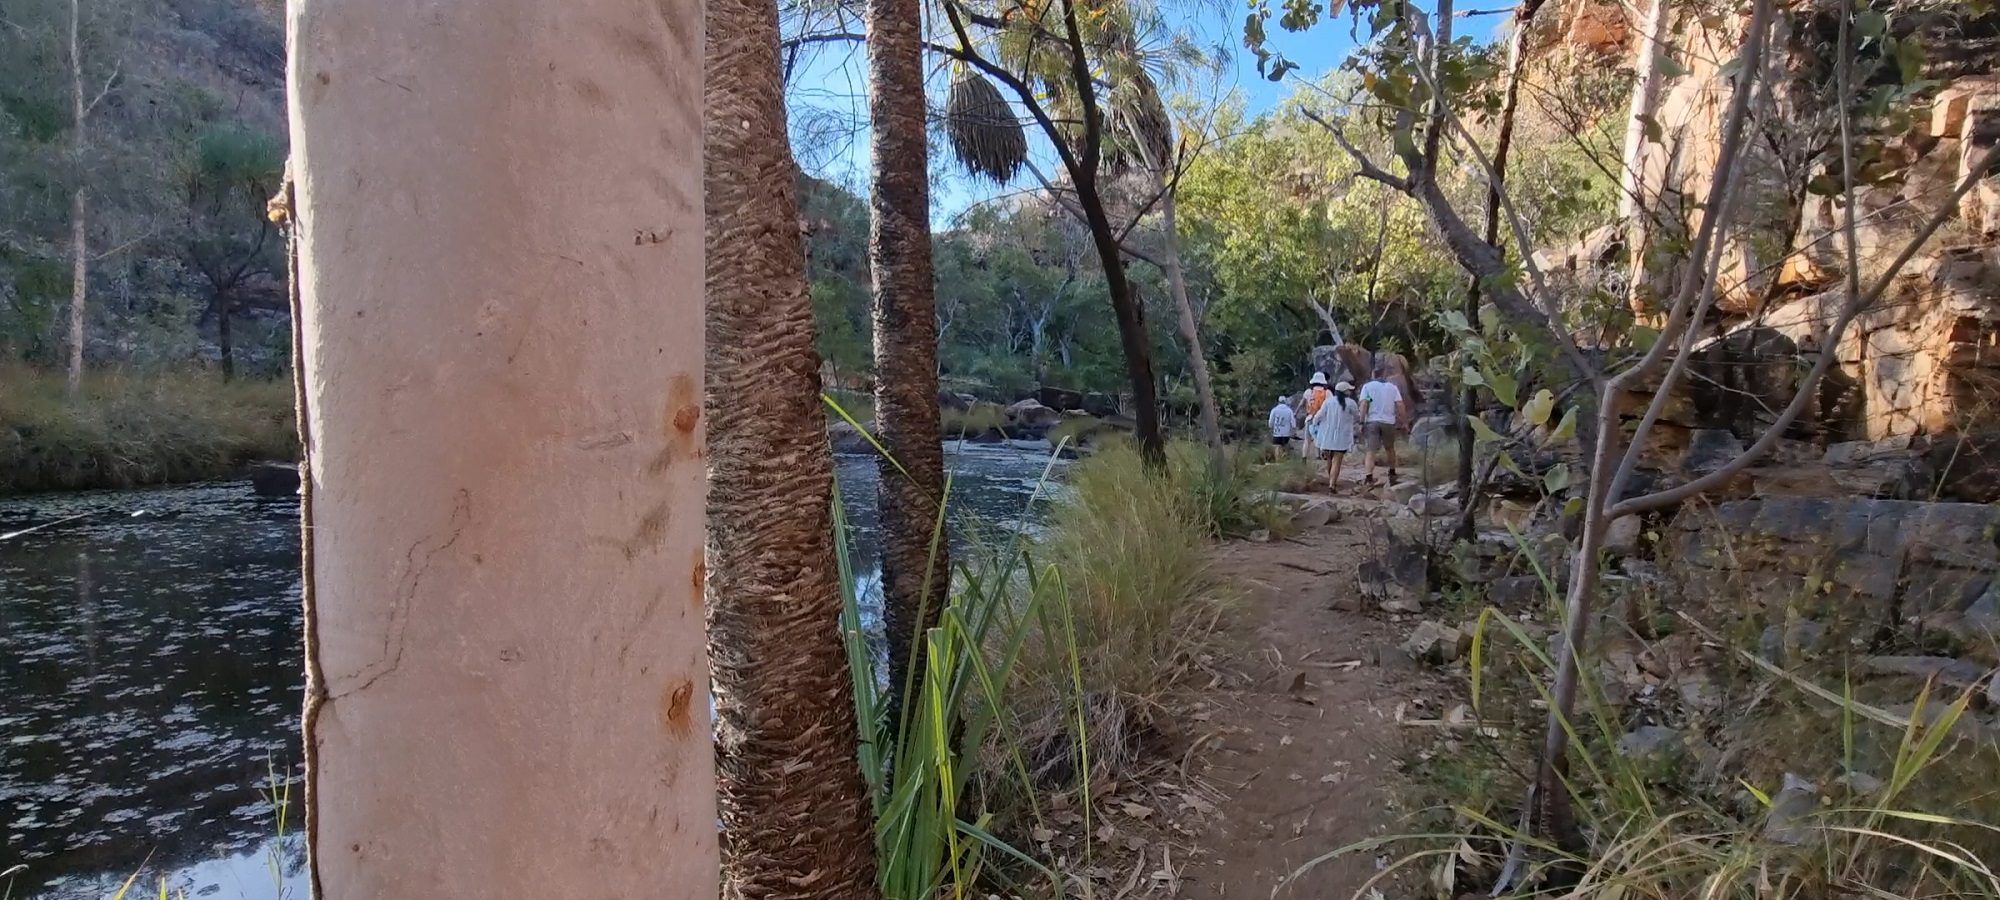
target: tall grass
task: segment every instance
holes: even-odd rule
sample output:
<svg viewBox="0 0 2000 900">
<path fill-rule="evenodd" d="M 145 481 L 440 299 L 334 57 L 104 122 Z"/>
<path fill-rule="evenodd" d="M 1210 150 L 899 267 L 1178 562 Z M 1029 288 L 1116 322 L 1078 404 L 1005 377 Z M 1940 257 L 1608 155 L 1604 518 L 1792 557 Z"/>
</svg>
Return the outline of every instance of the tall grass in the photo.
<svg viewBox="0 0 2000 900">
<path fill-rule="evenodd" d="M 877 678 L 878 657 L 863 628 L 862 611 L 844 541 L 839 556 L 846 591 L 843 621 L 862 737 L 859 757 L 877 817 L 878 864 L 884 896 L 892 900 L 980 896 L 984 885 L 1004 884 L 1058 897 L 1070 893 L 1076 875 L 1022 849 L 1047 828 L 1054 797 L 1081 813 L 1084 856 L 1091 854 L 1094 776 L 1117 775 L 1145 762 L 1142 735 L 1214 625 L 1217 595 L 1201 561 L 1207 532 L 1183 485 L 1147 474 L 1135 451 L 1120 448 L 1077 465 L 1041 539 L 1031 542 L 1018 531 L 1001 543 L 964 554 L 936 627 L 923 635 L 927 671 L 918 685 L 883 685 Z M 905 691 L 898 723 L 885 722 L 886 691 Z"/>
<path fill-rule="evenodd" d="M 114 487 L 220 478 L 247 459 L 296 459 L 293 388 L 288 381 L 225 380 L 206 371 L 129 372 L 101 371 L 88 374 L 78 399 L 67 398 L 63 374 L 16 366 L 0 369 L 0 493 Z"/>
<path fill-rule="evenodd" d="M 1357 897 L 1407 869 L 1426 873 L 1432 885 L 1461 892 L 1502 883 L 1508 896 L 1656 900 L 1819 900 L 1823 898 L 2000 898 L 2000 877 L 1988 862 L 2000 848 L 2000 830 L 1992 816 L 2000 759 L 1991 743 L 1961 728 L 1974 697 L 1970 691 L 1941 698 L 1927 682 L 1906 715 L 1858 700 L 1849 682 L 1832 689 L 1738 650 L 1748 667 L 1763 671 L 1768 710 L 1736 709 L 1732 725 L 1812 777 L 1802 786 L 1791 779 L 1709 781 L 1660 769 L 1658 761 L 1618 751 L 1626 723 L 1584 666 L 1581 717 L 1565 723 L 1572 765 L 1564 780 L 1578 821 L 1580 845 L 1558 843 L 1505 812 L 1493 783 L 1522 784 L 1519 764 L 1530 760 L 1532 728 L 1483 764 L 1484 791 L 1450 807 L 1452 830 L 1370 840 L 1330 851 L 1292 872 L 1286 884 L 1335 856 L 1396 846 L 1403 854 L 1353 895 Z M 1546 676 L 1553 666 L 1541 640 L 1499 610 L 1487 608 L 1480 615 L 1468 659 L 1472 703 L 1478 722 L 1506 722 L 1511 708 L 1547 707 Z M 1458 763 L 1479 770 L 1468 748 Z M 1959 813 L 1967 801 L 1984 812 Z M 1786 716 L 1810 708 L 1813 716 Z"/>
</svg>

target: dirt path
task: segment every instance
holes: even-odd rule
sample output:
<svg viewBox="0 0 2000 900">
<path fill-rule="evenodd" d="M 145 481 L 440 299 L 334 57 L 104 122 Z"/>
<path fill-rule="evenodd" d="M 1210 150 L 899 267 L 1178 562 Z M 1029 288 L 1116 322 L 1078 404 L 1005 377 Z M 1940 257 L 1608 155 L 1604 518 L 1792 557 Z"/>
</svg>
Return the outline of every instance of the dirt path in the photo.
<svg viewBox="0 0 2000 900">
<path fill-rule="evenodd" d="M 1412 707 L 1410 715 L 1433 715 L 1441 692 L 1434 679 L 1396 648 L 1403 635 L 1378 614 L 1339 612 L 1329 606 L 1336 593 L 1356 591 L 1355 570 L 1379 519 L 1345 521 L 1273 543 L 1231 542 L 1216 549 L 1217 572 L 1249 593 L 1242 608 L 1231 612 L 1230 638 L 1240 682 L 1215 696 L 1205 728 L 1212 735 L 1204 778 L 1224 798 L 1198 841 L 1196 860 L 1185 870 L 1181 896 L 1202 900 L 1264 900 L 1299 865 L 1336 848 L 1403 829 L 1404 814 L 1392 806 L 1398 758 L 1414 737 L 1394 720 L 1398 704 L 1425 699 L 1429 712 Z M 1279 893 L 1279 897 L 1344 900 L 1377 872 L 1376 854 L 1365 851 L 1321 864 Z M 1385 896 L 1400 894 L 1384 885 Z"/>
</svg>

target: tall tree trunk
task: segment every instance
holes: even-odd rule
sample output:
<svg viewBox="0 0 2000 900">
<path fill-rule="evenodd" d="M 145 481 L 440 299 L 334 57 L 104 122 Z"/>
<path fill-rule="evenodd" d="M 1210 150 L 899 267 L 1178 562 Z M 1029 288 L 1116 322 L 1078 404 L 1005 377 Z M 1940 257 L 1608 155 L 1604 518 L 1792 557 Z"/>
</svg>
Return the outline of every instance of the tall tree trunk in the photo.
<svg viewBox="0 0 2000 900">
<path fill-rule="evenodd" d="M 68 35 L 70 68 L 72 79 L 73 118 L 71 176 L 76 179 L 71 200 L 72 295 L 69 307 L 68 338 L 67 393 L 72 400 L 80 394 L 86 338 L 88 277 L 87 202 L 84 175 L 87 146 L 87 109 L 80 51 L 81 0 L 71 0 Z"/>
<path fill-rule="evenodd" d="M 1645 187 L 1643 173 L 1649 146 L 1647 122 L 1654 121 L 1664 80 L 1659 58 L 1669 50 L 1664 41 L 1671 19 L 1671 0 L 1654 0 L 1644 28 L 1634 36 L 1634 66 L 1636 74 L 1623 148 L 1620 180 L 1619 221 L 1626 223 L 1626 242 L 1628 257 L 1627 307 L 1636 312 L 1644 305 L 1652 278 L 1646 266 L 1647 248 L 1651 232 L 1647 219 L 1649 214 L 1641 194 Z"/>
<path fill-rule="evenodd" d="M 1217 475 L 1227 471 L 1227 461 L 1219 421 L 1219 413 L 1204 350 L 1199 335 L 1199 324 L 1186 288 L 1176 225 L 1176 205 L 1174 193 L 1161 178 L 1160 183 L 1163 232 L 1162 267 L 1166 273 L 1169 290 L 1177 307 L 1180 330 L 1187 345 L 1191 369 L 1198 399 L 1200 428 L 1210 451 L 1211 465 Z"/>
<path fill-rule="evenodd" d="M 289 88 L 305 464 L 306 828 L 312 895 L 320 899 L 527 896 L 652 896 L 716 897 L 718 861 L 703 594 L 702 332 L 677 325 L 700 318 L 701 242 L 701 4 L 696 0 L 293 0 L 288 6 Z"/>
<path fill-rule="evenodd" d="M 1142 307 L 1124 265 L 1123 253 L 1093 178 L 1073 179 L 1078 198 L 1107 282 L 1107 291 L 1117 324 L 1135 409 L 1135 431 L 1143 457 L 1150 466 L 1163 467 L 1166 461 L 1164 440 L 1161 430 L 1150 343 Z"/>
<path fill-rule="evenodd" d="M 218 318 L 218 344 L 221 372 L 225 381 L 233 380 L 235 376 L 235 358 L 232 323 L 233 307 L 228 291 L 218 293 L 215 304 Z"/>
<path fill-rule="evenodd" d="M 824 419 L 804 242 L 798 233 L 795 168 L 789 148 L 778 58 L 778 13 L 774 0 L 711 0 L 707 12 L 705 166 L 708 327 L 708 616 L 718 712 L 718 769 L 726 898 L 856 900 L 876 894 L 872 813 L 857 760 L 858 733 L 850 674 L 840 629 L 841 601 L 832 527 L 833 477 L 830 449 L 819 423 Z"/>
<path fill-rule="evenodd" d="M 887 713 L 892 729 L 899 720 L 904 687 L 921 683 L 923 635 L 935 622 L 951 580 L 946 543 L 940 530 L 944 480 L 937 378 L 937 351 L 922 54 L 922 0 L 868 0 L 867 25 L 872 177 L 869 259 L 873 285 L 873 344 L 876 363 L 875 424 L 887 456 L 879 459 L 883 592 L 890 666 Z"/>
<path fill-rule="evenodd" d="M 1492 174 L 1485 201 L 1484 240 L 1490 245 L 1500 248 L 1501 206 L 1518 105 L 1520 76 L 1528 27 L 1545 0 L 1523 0 L 1516 10 L 1515 23 L 1508 47 L 1508 61 L 1497 136 L 1492 158 Z M 1457 539 L 1469 540 L 1473 537 L 1476 499 L 1473 495 L 1474 432 L 1466 419 L 1476 414 L 1477 388 L 1467 384 L 1460 393 L 1459 406 L 1462 419 L 1458 424 L 1459 451 L 1456 476 L 1456 494 L 1464 511 L 1457 526 Z M 1469 282 L 1462 313 L 1475 331 L 1480 327 L 1481 280 L 1475 276 Z"/>
</svg>

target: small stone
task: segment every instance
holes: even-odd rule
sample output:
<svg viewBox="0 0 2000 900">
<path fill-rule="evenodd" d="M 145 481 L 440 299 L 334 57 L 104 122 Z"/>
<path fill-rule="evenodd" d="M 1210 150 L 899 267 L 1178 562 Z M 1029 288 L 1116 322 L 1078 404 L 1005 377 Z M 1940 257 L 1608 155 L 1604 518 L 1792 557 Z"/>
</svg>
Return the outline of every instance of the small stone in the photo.
<svg viewBox="0 0 2000 900">
<path fill-rule="evenodd" d="M 1771 809 L 1764 828 L 1765 837 L 1776 842 L 1791 845 L 1799 845 L 1806 842 L 1809 830 L 1804 820 L 1819 806 L 1817 786 L 1788 771 L 1783 777 L 1782 788 L 1772 801 Z"/>
</svg>

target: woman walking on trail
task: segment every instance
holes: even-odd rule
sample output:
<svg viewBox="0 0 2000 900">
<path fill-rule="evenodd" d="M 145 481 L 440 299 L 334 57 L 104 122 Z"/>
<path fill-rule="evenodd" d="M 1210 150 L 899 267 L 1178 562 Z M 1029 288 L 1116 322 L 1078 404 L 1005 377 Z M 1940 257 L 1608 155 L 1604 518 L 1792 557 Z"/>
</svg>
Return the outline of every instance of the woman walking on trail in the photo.
<svg viewBox="0 0 2000 900">
<path fill-rule="evenodd" d="M 1306 424 L 1305 437 L 1301 448 L 1302 456 L 1312 460 L 1316 451 L 1316 437 L 1312 430 L 1311 423 L 1314 417 L 1326 401 L 1331 396 L 1326 375 L 1322 372 L 1314 372 L 1299 405 L 1298 419 Z"/>
<path fill-rule="evenodd" d="M 1360 410 L 1354 398 L 1354 388 L 1350 381 L 1341 380 L 1308 420 L 1308 426 L 1313 442 L 1320 450 L 1320 459 L 1326 463 L 1329 491 L 1338 492 L 1341 472 L 1346 454 L 1353 449 L 1355 425 L 1359 417 Z"/>
</svg>

